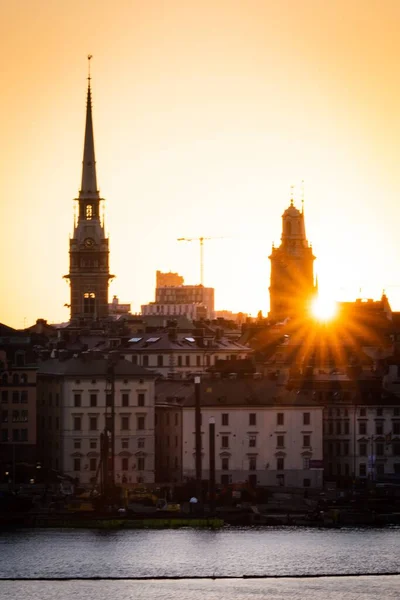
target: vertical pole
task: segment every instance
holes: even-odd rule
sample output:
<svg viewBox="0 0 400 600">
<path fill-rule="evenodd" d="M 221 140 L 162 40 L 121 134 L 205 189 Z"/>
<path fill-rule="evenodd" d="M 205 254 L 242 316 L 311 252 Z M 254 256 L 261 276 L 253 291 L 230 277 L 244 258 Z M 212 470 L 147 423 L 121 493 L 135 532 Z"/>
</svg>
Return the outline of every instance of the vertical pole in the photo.
<svg viewBox="0 0 400 600">
<path fill-rule="evenodd" d="M 196 490 L 197 498 L 200 503 L 202 502 L 202 451 L 201 428 L 201 400 L 200 377 L 195 377 L 194 381 L 195 383 L 195 455 L 196 477 Z"/>
<path fill-rule="evenodd" d="M 214 516 L 215 512 L 215 418 L 211 417 L 209 420 L 209 491 L 210 513 L 211 516 Z"/>
<path fill-rule="evenodd" d="M 13 441 L 12 446 L 12 478 L 13 490 L 15 493 L 15 444 Z"/>
<path fill-rule="evenodd" d="M 114 489 L 115 486 L 115 372 L 114 370 L 115 366 L 112 362 L 111 369 L 111 484 Z"/>
<path fill-rule="evenodd" d="M 204 285 L 204 253 L 203 255 L 204 250 L 203 246 L 204 238 L 202 237 L 200 237 L 200 284 L 203 285 Z"/>
</svg>

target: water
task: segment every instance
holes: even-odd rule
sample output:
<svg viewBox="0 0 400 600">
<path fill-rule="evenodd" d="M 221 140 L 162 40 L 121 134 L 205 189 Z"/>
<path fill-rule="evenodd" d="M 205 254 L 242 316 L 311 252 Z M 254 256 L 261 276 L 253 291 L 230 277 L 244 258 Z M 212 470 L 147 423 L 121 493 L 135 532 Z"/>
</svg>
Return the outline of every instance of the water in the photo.
<svg viewBox="0 0 400 600">
<path fill-rule="evenodd" d="M 400 576 L 377 576 L 381 573 L 400 572 L 400 527 L 380 529 L 247 528 L 212 531 L 187 529 L 159 531 L 117 531 L 105 532 L 81 530 L 29 530 L 0 534 L 0 577 L 16 578 L 143 577 L 179 576 L 189 578 L 178 581 L 6 581 L 0 582 L 0 598 L 26 597 L 47 600 L 69 599 L 98 600 L 104 598 L 160 600 L 197 600 L 201 599 L 219 600 L 259 598 L 277 599 L 341 600 L 398 599 L 400 595 Z M 241 577 L 245 575 L 289 576 L 298 575 L 298 579 L 228 580 L 189 580 L 194 576 L 222 576 Z M 300 576 L 320 574 L 375 574 L 371 576 L 322 577 L 315 579 L 305 579 Z"/>
</svg>

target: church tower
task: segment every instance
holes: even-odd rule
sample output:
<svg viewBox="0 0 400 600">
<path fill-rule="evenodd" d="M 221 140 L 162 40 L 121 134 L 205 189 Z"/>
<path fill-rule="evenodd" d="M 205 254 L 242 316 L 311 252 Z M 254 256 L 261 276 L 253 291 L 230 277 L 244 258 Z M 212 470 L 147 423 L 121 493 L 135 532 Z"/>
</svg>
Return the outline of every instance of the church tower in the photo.
<svg viewBox="0 0 400 600">
<path fill-rule="evenodd" d="M 278 248 L 273 247 L 269 258 L 271 262 L 270 297 L 270 319 L 279 320 L 289 317 L 293 318 L 304 316 L 316 291 L 314 284 L 313 264 L 316 257 L 313 254 L 312 249 L 306 238 L 304 214 L 304 209 L 300 212 L 294 205 L 292 198 L 290 204 L 282 216 L 282 230 L 281 243 Z"/>
<path fill-rule="evenodd" d="M 74 220 L 74 230 L 69 246 L 69 274 L 64 277 L 70 281 L 70 311 L 71 321 L 80 322 L 86 322 L 104 318 L 108 316 L 108 290 L 109 280 L 113 277 L 109 272 L 109 241 L 105 234 L 104 225 L 100 218 L 100 204 L 102 200 L 97 184 L 92 115 L 91 79 L 89 70 L 87 97 L 86 120 L 83 159 L 81 187 L 79 195 L 75 200 L 78 204 L 78 218 Z M 91 57 L 89 54 L 89 67 Z"/>
</svg>

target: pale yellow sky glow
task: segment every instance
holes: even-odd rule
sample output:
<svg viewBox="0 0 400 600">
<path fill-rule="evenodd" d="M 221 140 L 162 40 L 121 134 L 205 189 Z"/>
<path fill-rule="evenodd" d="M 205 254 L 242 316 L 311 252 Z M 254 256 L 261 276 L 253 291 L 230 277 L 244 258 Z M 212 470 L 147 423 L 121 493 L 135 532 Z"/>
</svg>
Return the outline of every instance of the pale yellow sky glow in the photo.
<svg viewBox="0 0 400 600">
<path fill-rule="evenodd" d="M 378 298 L 385 287 L 393 308 L 400 311 L 400 83 L 400 2 L 396 0 L 144 0 L 95 1 L 91 0 L 6 0 L 1 1 L 0 42 L 2 84 L 0 98 L 0 321 L 17 328 L 32 324 L 39 316 L 56 323 L 68 319 L 69 287 L 61 276 L 68 272 L 68 239 L 73 223 L 73 202 L 80 185 L 86 94 L 86 54 L 92 53 L 93 111 L 98 180 L 102 196 L 106 198 L 106 222 L 110 237 L 111 271 L 117 275 L 109 290 L 138 312 L 141 304 L 153 300 L 156 269 L 179 271 L 188 283 L 199 283 L 199 245 L 178 243 L 176 237 L 227 236 L 224 240 L 205 241 L 205 284 L 216 287 L 216 308 L 267 313 L 271 242 L 279 243 L 282 211 L 288 206 L 290 184 L 297 184 L 297 197 L 300 204 L 300 182 L 304 178 L 307 235 L 314 249 L 320 288 L 337 299 L 352 299 L 360 295 Z"/>
</svg>

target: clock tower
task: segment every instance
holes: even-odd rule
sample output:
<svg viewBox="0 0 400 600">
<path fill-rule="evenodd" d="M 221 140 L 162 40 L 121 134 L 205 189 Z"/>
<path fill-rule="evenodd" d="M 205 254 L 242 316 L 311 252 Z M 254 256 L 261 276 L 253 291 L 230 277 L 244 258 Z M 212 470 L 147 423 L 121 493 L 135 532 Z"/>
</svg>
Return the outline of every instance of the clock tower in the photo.
<svg viewBox="0 0 400 600">
<path fill-rule="evenodd" d="M 270 311 L 269 316 L 274 320 L 279 320 L 287 318 L 301 317 L 305 315 L 317 290 L 314 284 L 313 264 L 315 259 L 312 249 L 307 240 L 305 230 L 304 209 L 300 212 L 294 205 L 292 198 L 290 205 L 284 212 L 282 216 L 282 230 L 281 243 L 278 248 L 273 247 L 269 258 L 271 262 L 270 297 Z"/>
<path fill-rule="evenodd" d="M 70 313 L 71 321 L 83 323 L 105 318 L 108 314 L 108 292 L 109 280 L 113 277 L 109 271 L 109 241 L 105 234 L 104 225 L 100 218 L 100 204 L 102 200 L 97 184 L 92 115 L 91 80 L 89 71 L 88 84 L 84 148 L 81 186 L 79 197 L 75 199 L 78 205 L 78 217 L 74 221 L 74 229 L 69 245 L 69 273 L 64 277 L 70 281 Z"/>
</svg>

